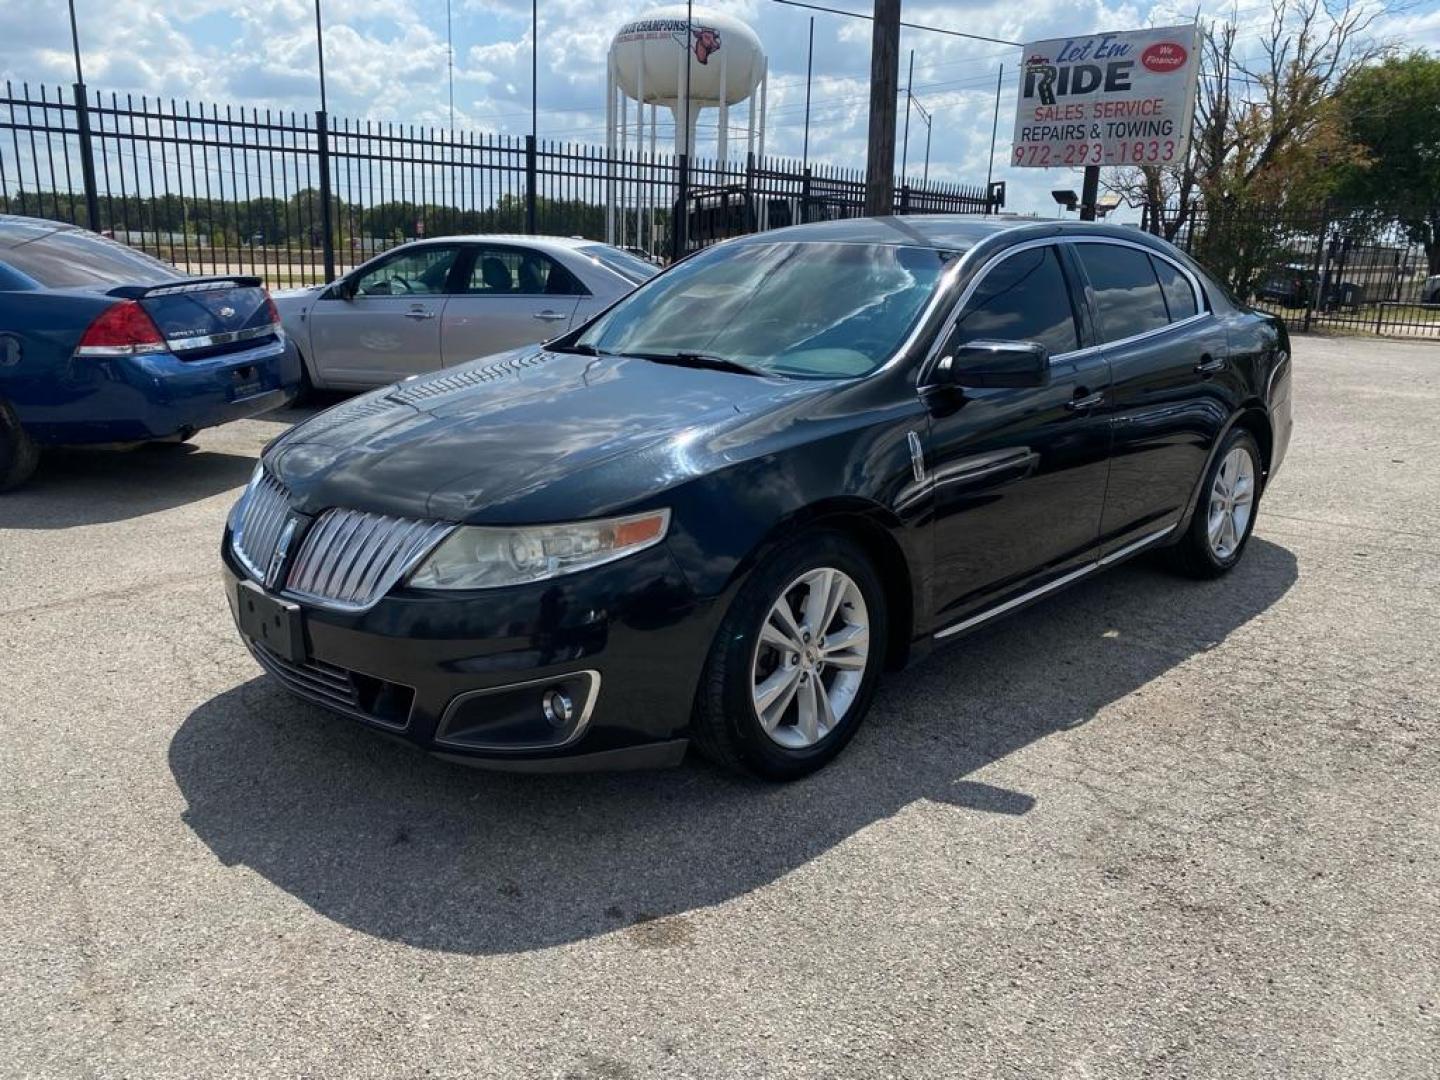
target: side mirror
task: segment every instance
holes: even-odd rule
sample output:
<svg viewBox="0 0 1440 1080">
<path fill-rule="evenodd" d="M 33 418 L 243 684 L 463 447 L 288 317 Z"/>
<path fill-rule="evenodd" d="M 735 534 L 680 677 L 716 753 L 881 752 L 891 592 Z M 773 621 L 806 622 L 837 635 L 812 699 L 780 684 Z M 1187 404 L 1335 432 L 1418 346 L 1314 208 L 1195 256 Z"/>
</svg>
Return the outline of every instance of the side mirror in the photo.
<svg viewBox="0 0 1440 1080">
<path fill-rule="evenodd" d="M 973 340 L 952 348 L 941 358 L 936 368 L 936 381 L 948 385 L 970 388 L 1025 388 L 1046 386 L 1049 379 L 1049 353 L 1039 342 L 1026 341 Z"/>
<path fill-rule="evenodd" d="M 327 291 L 323 294 L 325 298 L 341 300 L 349 302 L 354 299 L 357 285 L 355 278 L 340 278 L 331 285 Z"/>
</svg>

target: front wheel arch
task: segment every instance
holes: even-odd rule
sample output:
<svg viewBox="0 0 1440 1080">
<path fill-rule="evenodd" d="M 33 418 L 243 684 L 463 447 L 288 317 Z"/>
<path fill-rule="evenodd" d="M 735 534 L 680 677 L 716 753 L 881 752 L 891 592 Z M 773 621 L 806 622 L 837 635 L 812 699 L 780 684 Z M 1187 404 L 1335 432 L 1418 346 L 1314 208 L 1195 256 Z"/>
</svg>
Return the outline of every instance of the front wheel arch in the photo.
<svg viewBox="0 0 1440 1080">
<path fill-rule="evenodd" d="M 841 533 L 862 548 L 873 564 L 884 588 L 888 613 L 885 664 L 886 670 L 896 670 L 908 664 L 915 631 L 916 612 L 923 609 L 915 592 L 917 575 L 906 552 L 893 533 L 903 525 L 880 506 L 862 499 L 851 498 L 821 501 L 797 510 L 773 528 L 736 566 L 726 586 L 727 608 L 756 567 L 764 562 L 766 556 L 807 532 L 832 531 Z"/>
</svg>

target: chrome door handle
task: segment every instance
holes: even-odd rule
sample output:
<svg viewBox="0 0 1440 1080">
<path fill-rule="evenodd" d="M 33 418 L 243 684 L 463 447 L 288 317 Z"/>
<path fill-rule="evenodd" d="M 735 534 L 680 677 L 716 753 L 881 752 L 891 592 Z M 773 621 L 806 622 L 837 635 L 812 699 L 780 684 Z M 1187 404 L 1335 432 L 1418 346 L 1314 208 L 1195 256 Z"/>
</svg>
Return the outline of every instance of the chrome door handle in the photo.
<svg viewBox="0 0 1440 1080">
<path fill-rule="evenodd" d="M 1096 392 L 1074 397 L 1066 404 L 1066 408 L 1072 411 L 1079 411 L 1091 409 L 1101 404 L 1104 399 L 1104 392 Z M 1077 395 L 1081 394 L 1077 390 Z"/>
<path fill-rule="evenodd" d="M 422 308 L 413 308 L 405 313 L 406 319 L 433 319 L 436 313 L 432 311 L 427 311 Z"/>
<path fill-rule="evenodd" d="M 568 317 L 564 314 L 550 310 L 534 313 L 532 317 L 538 320 L 550 322 L 562 320 Z"/>
<path fill-rule="evenodd" d="M 1206 374 L 1213 373 L 1221 370 L 1225 367 L 1227 362 L 1225 357 L 1213 357 L 1208 353 L 1203 355 L 1193 369 L 1195 373 Z"/>
</svg>

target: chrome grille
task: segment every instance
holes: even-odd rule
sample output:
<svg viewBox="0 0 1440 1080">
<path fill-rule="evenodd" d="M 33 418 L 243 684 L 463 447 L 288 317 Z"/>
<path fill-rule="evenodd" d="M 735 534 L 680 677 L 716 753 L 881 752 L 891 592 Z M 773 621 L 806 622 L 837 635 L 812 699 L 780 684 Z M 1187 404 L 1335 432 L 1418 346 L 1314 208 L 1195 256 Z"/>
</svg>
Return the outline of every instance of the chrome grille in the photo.
<svg viewBox="0 0 1440 1080">
<path fill-rule="evenodd" d="M 286 585 L 285 593 L 335 608 L 360 610 L 371 606 L 386 593 L 454 528 L 448 523 L 409 519 L 342 509 L 326 510 L 307 534 Z"/>
<path fill-rule="evenodd" d="M 289 507 L 286 491 L 269 473 L 263 471 L 242 497 L 243 503 L 233 534 L 233 548 L 237 557 L 254 577 L 262 580 L 285 522 Z"/>
</svg>

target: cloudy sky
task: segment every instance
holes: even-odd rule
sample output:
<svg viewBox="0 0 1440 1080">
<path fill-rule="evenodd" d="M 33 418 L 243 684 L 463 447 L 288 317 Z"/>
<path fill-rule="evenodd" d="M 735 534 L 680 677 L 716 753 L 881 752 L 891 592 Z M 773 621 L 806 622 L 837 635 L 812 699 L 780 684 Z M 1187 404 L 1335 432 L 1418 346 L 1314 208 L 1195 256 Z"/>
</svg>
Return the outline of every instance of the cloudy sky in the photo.
<svg viewBox="0 0 1440 1080">
<path fill-rule="evenodd" d="M 318 106 L 313 0 L 76 0 L 86 78 L 92 89 L 309 111 Z M 444 126 L 448 121 L 446 0 L 324 0 L 327 84 L 332 115 Z M 1051 187 L 1078 187 L 1078 174 L 1007 167 L 1020 49 L 915 30 L 902 33 L 902 86 L 910 49 L 915 50 L 914 95 L 934 114 L 930 177 L 980 183 L 986 178 L 997 74 L 1005 66 L 994 177 L 1009 182 L 1011 209 L 1052 213 Z M 608 0 L 539 0 L 540 138 L 603 144 L 605 53 L 617 26 L 649 6 Z M 521 133 L 529 130 L 531 15 L 527 0 L 451 0 L 456 128 Z M 1093 0 L 996 1 L 904 4 L 904 19 L 1015 41 L 1188 21 L 1197 11 L 1196 0 L 1162 0 L 1154 5 Z M 813 159 L 854 167 L 865 163 L 870 25 L 867 21 L 816 13 L 810 151 Z M 767 152 L 799 158 L 803 129 L 809 12 L 767 0 L 718 0 L 708 6 L 736 15 L 754 26 L 771 59 Z M 0 79 L 52 84 L 73 82 L 68 22 L 57 0 L 4 0 L 0 5 Z M 1419 0 L 1383 18 L 1375 28 L 1379 37 L 1440 49 L 1440 0 Z M 1250 28 L 1240 50 L 1263 32 L 1268 5 L 1254 0 L 1199 0 L 1202 17 L 1229 11 Z M 924 153 L 924 126 L 912 117 L 909 159 L 915 176 Z M 828 6 L 868 11 L 867 0 L 825 0 Z M 731 114 L 732 126 L 744 129 L 744 107 Z"/>
</svg>

